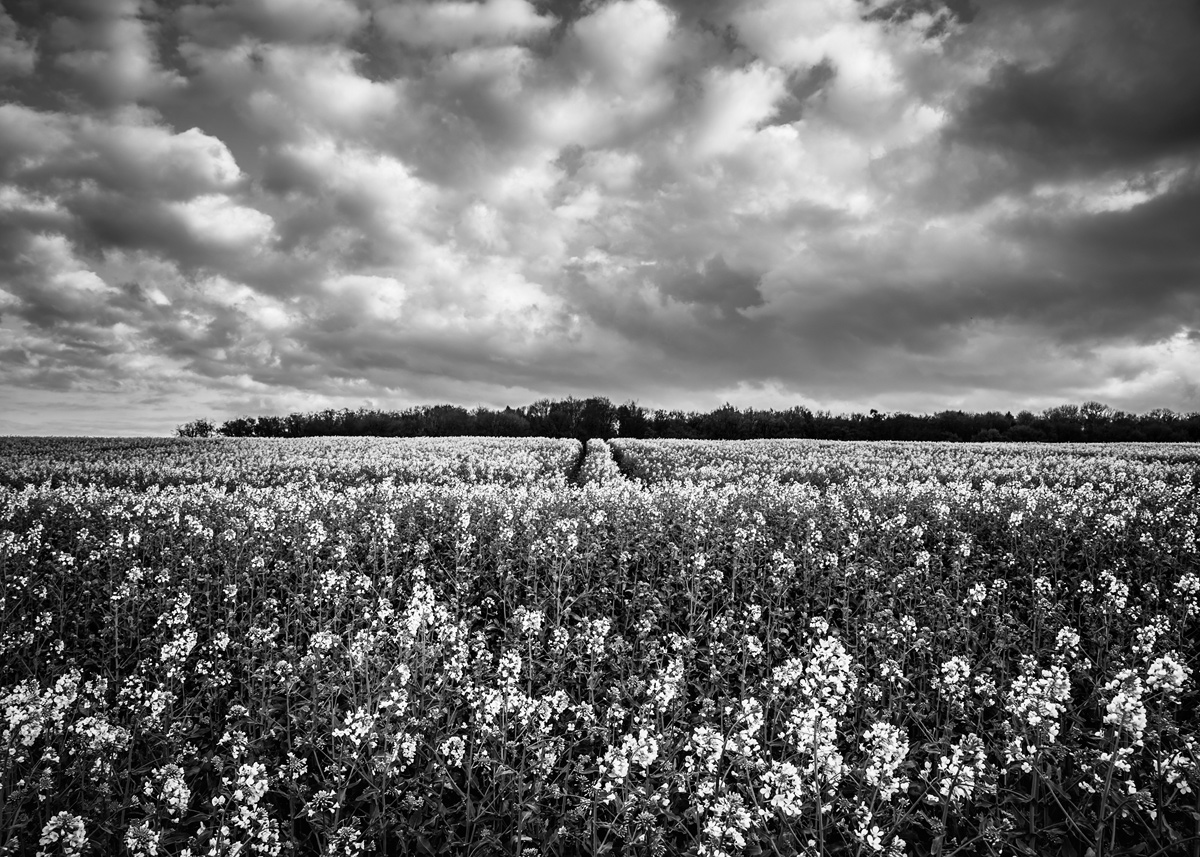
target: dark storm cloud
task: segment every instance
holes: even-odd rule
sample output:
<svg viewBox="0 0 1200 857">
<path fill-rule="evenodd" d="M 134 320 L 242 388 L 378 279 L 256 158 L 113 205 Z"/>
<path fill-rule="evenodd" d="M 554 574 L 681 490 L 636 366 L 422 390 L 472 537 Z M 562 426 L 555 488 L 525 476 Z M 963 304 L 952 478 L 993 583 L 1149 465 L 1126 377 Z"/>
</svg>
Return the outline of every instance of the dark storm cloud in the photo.
<svg viewBox="0 0 1200 857">
<path fill-rule="evenodd" d="M 660 284 L 663 294 L 682 302 L 716 308 L 726 317 L 740 309 L 763 304 L 763 299 L 759 289 L 760 275 L 754 272 L 738 271 L 731 268 L 721 253 L 717 253 L 703 262 L 699 270 L 684 271 L 664 278 Z"/>
<path fill-rule="evenodd" d="M 1103 2 L 1003 3 L 984 12 L 1007 30 L 1030 30 L 1032 50 L 1018 51 L 992 69 L 984 83 L 964 92 L 948 133 L 951 139 L 996 152 L 1016 160 L 1030 181 L 1049 176 L 1091 174 L 1113 169 L 1134 168 L 1171 156 L 1194 156 L 1200 144 L 1200 6 L 1189 0 L 1166 0 L 1144 6 L 1107 1 Z"/>
<path fill-rule="evenodd" d="M 1012 224 L 1018 238 L 1042 259 L 1047 270 L 1065 275 L 1066 282 L 1034 283 L 1022 304 L 1042 308 L 1030 321 L 1053 327 L 1051 332 L 1075 340 L 1099 340 L 1125 336 L 1144 343 L 1165 339 L 1183 328 L 1200 324 L 1200 249 L 1194 237 L 1200 233 L 1200 182 L 1194 174 L 1189 182 L 1129 210 L 1070 217 L 1037 216 Z"/>
</svg>

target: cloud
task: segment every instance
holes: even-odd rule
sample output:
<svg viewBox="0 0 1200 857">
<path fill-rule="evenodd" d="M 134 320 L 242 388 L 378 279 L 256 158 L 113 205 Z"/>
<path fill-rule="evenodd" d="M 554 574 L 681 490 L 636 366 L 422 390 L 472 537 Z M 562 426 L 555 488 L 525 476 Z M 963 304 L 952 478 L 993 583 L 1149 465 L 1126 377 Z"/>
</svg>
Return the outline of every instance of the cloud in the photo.
<svg viewBox="0 0 1200 857">
<path fill-rule="evenodd" d="M 109 245 L 127 248 L 148 247 L 193 266 L 221 262 L 217 253 L 267 239 L 271 216 L 233 200 L 245 177 L 224 142 L 195 128 L 177 133 L 156 123 L 154 115 L 133 107 L 104 118 L 34 110 L 15 104 L 0 105 L 0 168 L 9 184 L 12 206 L 6 228 L 17 234 L 37 234 L 33 220 L 40 204 L 34 200 L 54 200 L 54 227 L 99 254 Z"/>
<path fill-rule="evenodd" d="M 786 93 L 786 79 L 778 70 L 755 63 L 743 69 L 716 69 L 702 80 L 703 98 L 694 127 L 694 154 L 701 159 L 734 151 L 748 144 L 756 131 L 776 113 L 776 105 Z"/>
<path fill-rule="evenodd" d="M 343 40 L 367 24 L 369 12 L 350 0 L 206 0 L 202 2 L 185 3 L 175 13 L 176 23 L 194 39 L 206 44 L 227 45 L 249 37 L 267 43 L 283 41 L 301 43 Z"/>
<path fill-rule="evenodd" d="M 198 241 L 220 249 L 235 249 L 248 246 L 254 247 L 263 245 L 272 235 L 274 222 L 270 216 L 254 208 L 238 205 L 227 196 L 216 194 L 209 194 L 178 203 L 174 203 L 170 208 L 181 220 L 191 235 Z"/>
<path fill-rule="evenodd" d="M 698 271 L 689 271 L 664 282 L 664 295 L 689 303 L 718 307 L 727 314 L 749 307 L 762 305 L 764 301 L 759 288 L 759 275 L 753 272 L 740 272 L 730 267 L 720 252 L 705 261 Z"/>
<path fill-rule="evenodd" d="M 660 70 L 670 58 L 669 44 L 674 28 L 674 20 L 669 10 L 654 0 L 615 0 L 574 23 L 571 32 L 578 45 L 580 58 L 589 73 L 597 75 L 605 82 L 625 91 L 643 84 Z"/>
<path fill-rule="evenodd" d="M 950 131 L 954 141 L 1003 156 L 1026 184 L 1064 177 L 1080 177 L 1145 166 L 1164 158 L 1193 155 L 1200 147 L 1200 61 L 1194 48 L 1200 36 L 1200 14 L 1193 3 L 1169 0 L 1146 11 L 1113 2 L 1093 3 L 1061 2 L 1040 7 L 1019 3 L 1001 4 L 984 12 L 989 48 L 999 54 L 985 81 L 961 93 Z"/>
<path fill-rule="evenodd" d="M 303 0 L 304 15 L 279 0 L 13 4 L 0 28 L 0 306 L 0 390 L 50 414 L 45 392 L 81 403 L 104 389 L 172 426 L 196 413 L 163 413 L 204 404 L 218 419 L 245 410 L 453 400 L 502 406 L 548 395 L 599 394 L 689 408 L 733 402 L 855 408 L 1042 407 L 1073 398 L 1188 408 L 1196 392 L 1184 382 L 1197 345 L 1197 152 L 1192 130 L 1195 13 L 1173 0 L 1137 16 L 1113 2 L 1007 0 L 973 9 L 964 3 L 605 0 L 599 2 Z"/>
<path fill-rule="evenodd" d="M 261 45 L 240 41 L 235 44 L 211 46 L 188 40 L 180 45 L 181 56 L 198 81 L 235 105 L 236 116 L 247 125 L 246 132 L 284 143 L 311 129 L 355 137 L 364 133 L 373 125 L 403 107 L 395 87 L 365 79 L 354 70 L 354 53 L 338 47 L 287 44 Z"/>
<path fill-rule="evenodd" d="M 108 284 L 78 261 L 69 242 L 60 235 L 33 235 L 28 238 L 11 266 L 19 271 L 26 271 L 35 274 L 23 283 L 18 280 L 20 302 L 18 312 L 35 326 L 46 327 L 67 323 L 96 321 L 103 323 L 107 314 L 107 301 L 110 291 Z"/>
<path fill-rule="evenodd" d="M 59 13 L 49 22 L 47 42 L 54 56 L 54 65 L 69 74 L 73 86 L 105 105 L 160 97 L 183 85 L 183 78 L 160 63 L 155 42 L 155 23 L 142 14 L 138 0 L 111 0 L 101 3 L 93 3 L 82 0 L 60 0 L 47 4 Z"/>
<path fill-rule="evenodd" d="M 395 323 L 401 319 L 406 295 L 405 285 L 395 278 L 366 275 L 343 275 L 327 282 L 326 289 L 336 303 L 337 309 L 343 313 L 351 325 L 365 318 L 385 323 Z"/>
<path fill-rule="evenodd" d="M 36 61 L 37 53 L 35 46 L 21 36 L 17 24 L 5 10 L 0 7 L 0 80 L 12 76 L 28 75 L 32 72 Z"/>
<path fill-rule="evenodd" d="M 443 0 L 439 2 L 417 1 L 403 4 L 381 4 L 375 13 L 375 21 L 389 37 L 405 45 L 418 48 L 457 49 L 477 45 L 493 45 L 512 44 L 545 34 L 555 23 L 554 17 L 541 15 L 528 0 L 485 0 L 478 2 L 463 0 Z"/>
<path fill-rule="evenodd" d="M 153 122 L 153 116 L 134 110 L 106 120 L 30 109 L 17 104 L 0 104 L 0 164 L 10 179 L 29 186 L 89 181 L 110 189 L 128 193 L 150 192 L 172 198 L 184 198 L 202 191 L 229 188 L 238 182 L 242 174 L 225 143 L 194 128 L 177 134 Z"/>
<path fill-rule="evenodd" d="M 400 159 L 377 151 L 345 145 L 327 139 L 305 145 L 293 144 L 281 149 L 276 155 L 278 188 L 296 192 L 290 215 L 284 218 L 284 228 L 302 240 L 318 241 L 331 235 L 345 235 L 353 244 L 343 249 L 363 261 L 402 263 L 418 243 L 428 210 L 433 208 L 436 199 L 432 190 Z"/>
</svg>

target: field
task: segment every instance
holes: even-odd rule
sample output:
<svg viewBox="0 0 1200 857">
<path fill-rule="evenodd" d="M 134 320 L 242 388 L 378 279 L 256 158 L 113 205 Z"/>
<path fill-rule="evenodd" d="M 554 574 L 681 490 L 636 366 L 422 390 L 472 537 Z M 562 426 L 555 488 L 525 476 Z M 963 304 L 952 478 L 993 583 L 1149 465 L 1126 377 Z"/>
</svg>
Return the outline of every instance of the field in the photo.
<svg viewBox="0 0 1200 857">
<path fill-rule="evenodd" d="M 771 442 L 365 439 L 53 440 L 0 438 L 0 854 L 263 855 L 287 854 L 736 855 L 1176 855 L 1200 853 L 1200 717 L 1194 672 L 1200 652 L 1200 446 Z"/>
</svg>

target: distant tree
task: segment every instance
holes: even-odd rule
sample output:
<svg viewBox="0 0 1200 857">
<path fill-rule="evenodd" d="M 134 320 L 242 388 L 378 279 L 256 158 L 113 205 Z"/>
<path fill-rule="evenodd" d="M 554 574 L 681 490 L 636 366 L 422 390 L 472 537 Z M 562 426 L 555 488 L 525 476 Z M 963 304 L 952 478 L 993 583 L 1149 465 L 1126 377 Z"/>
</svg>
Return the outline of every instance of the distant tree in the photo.
<svg viewBox="0 0 1200 857">
<path fill-rule="evenodd" d="M 1038 429 L 1030 425 L 1021 423 L 1017 423 L 1005 433 L 1005 439 L 1012 442 L 1039 442 L 1046 440 L 1046 435 Z"/>
<path fill-rule="evenodd" d="M 970 439 L 977 432 L 973 430 L 971 415 L 957 410 L 952 411 L 948 410 L 934 414 L 934 423 L 941 434 L 950 436 L 954 439 L 964 441 Z"/>
<path fill-rule="evenodd" d="M 505 410 L 496 414 L 497 434 L 503 436 L 512 436 L 517 437 L 530 435 L 530 422 L 518 411 L 506 406 Z"/>
<path fill-rule="evenodd" d="M 1068 403 L 1048 409 L 1044 412 L 1043 417 L 1051 439 L 1061 442 L 1082 441 L 1083 423 L 1079 406 Z"/>
<path fill-rule="evenodd" d="M 575 434 L 583 441 L 593 437 L 607 439 L 616 436 L 618 428 L 618 410 L 606 397 L 591 397 L 582 402 L 577 421 Z"/>
<path fill-rule="evenodd" d="M 709 439 L 740 439 L 750 436 L 750 424 L 745 414 L 728 402 L 710 413 L 701 416 L 697 421 L 702 436 Z"/>
<path fill-rule="evenodd" d="M 565 438 L 578 437 L 580 418 L 584 402 L 569 396 L 565 399 L 551 402 L 549 412 L 546 418 L 547 434 L 552 437 Z"/>
<path fill-rule="evenodd" d="M 878 412 L 839 414 L 796 407 L 784 411 L 740 409 L 728 403 L 709 412 L 651 411 L 631 401 L 616 407 L 604 396 L 540 400 L 527 406 L 494 411 L 481 407 L 471 410 L 449 404 L 413 406 L 400 411 L 365 410 L 328 410 L 283 416 L 238 417 L 215 427 L 209 420 L 197 420 L 177 428 L 179 436 L 199 437 L 219 434 L 230 437 L 306 437 L 324 435 L 357 435 L 402 437 L 463 435 L 598 438 L 622 437 L 739 439 L 746 438 L 812 438 L 849 440 L 958 441 L 978 440 L 1031 442 L 1200 441 L 1200 413 L 1179 414 L 1160 408 L 1143 415 L 1120 411 L 1096 401 L 1053 407 L 1038 415 L 1026 410 L 1018 413 L 945 411 L 929 415 Z"/>
<path fill-rule="evenodd" d="M 209 437 L 216 433 L 217 429 L 215 424 L 207 418 L 200 418 L 176 427 L 176 433 L 178 437 L 199 438 Z"/>
<path fill-rule="evenodd" d="M 690 422 L 688 414 L 682 411 L 674 410 L 657 409 L 654 413 L 651 422 L 651 437 L 672 438 L 693 438 L 699 436 Z"/>
<path fill-rule="evenodd" d="M 617 407 L 617 428 L 619 436 L 625 438 L 646 438 L 649 427 L 646 410 L 638 405 L 635 401 L 630 401 Z"/>
<path fill-rule="evenodd" d="M 252 417 L 240 416 L 226 421 L 219 427 L 218 432 L 222 435 L 228 437 L 253 437 L 256 420 Z"/>
<path fill-rule="evenodd" d="M 507 407 L 502 411 L 493 411 L 479 406 L 474 413 L 474 417 L 476 432 L 482 436 L 507 436 L 516 437 L 529 435 L 530 431 L 529 421 L 517 411 Z"/>
<path fill-rule="evenodd" d="M 1095 421 L 1107 419 L 1112 416 L 1113 410 L 1106 404 L 1096 401 L 1089 401 L 1080 406 L 1079 412 L 1083 419 Z"/>
<path fill-rule="evenodd" d="M 438 405 L 427 408 L 424 413 L 426 432 L 430 436 L 461 436 L 474 434 L 475 421 L 470 413 L 464 408 L 451 405 Z"/>
<path fill-rule="evenodd" d="M 1001 432 L 994 428 L 987 428 L 976 433 L 971 439 L 974 442 L 998 442 L 1003 440 L 1004 438 Z"/>
<path fill-rule="evenodd" d="M 1085 438 L 1090 441 L 1106 440 L 1106 430 L 1114 416 L 1114 411 L 1106 404 L 1096 401 L 1087 401 L 1080 407 L 1079 412 Z"/>
</svg>

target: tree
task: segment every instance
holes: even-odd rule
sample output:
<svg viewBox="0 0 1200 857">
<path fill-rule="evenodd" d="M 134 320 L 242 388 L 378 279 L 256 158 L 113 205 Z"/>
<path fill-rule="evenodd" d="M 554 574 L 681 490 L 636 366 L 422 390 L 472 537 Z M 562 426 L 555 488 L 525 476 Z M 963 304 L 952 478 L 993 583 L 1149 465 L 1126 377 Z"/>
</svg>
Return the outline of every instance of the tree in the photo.
<svg viewBox="0 0 1200 857">
<path fill-rule="evenodd" d="M 178 437 L 197 438 L 203 438 L 212 436 L 216 431 L 216 427 L 214 423 L 206 418 L 200 418 L 176 427 L 176 433 Z"/>
<path fill-rule="evenodd" d="M 747 436 L 749 426 L 744 414 L 728 402 L 715 410 L 702 416 L 698 421 L 701 432 L 704 437 L 710 439 L 740 439 Z"/>
<path fill-rule="evenodd" d="M 1001 442 L 1004 438 L 1001 432 L 995 428 L 988 428 L 978 432 L 971 438 L 972 442 Z"/>
<path fill-rule="evenodd" d="M 1096 401 L 1088 401 L 1081 406 L 1079 412 L 1086 440 L 1092 441 L 1104 439 L 1104 430 L 1110 423 L 1114 415 L 1113 410 L 1106 404 Z"/>
<path fill-rule="evenodd" d="M 1012 442 L 1040 442 L 1046 439 L 1045 433 L 1030 425 L 1022 423 L 1017 423 L 1005 433 L 1005 439 Z"/>
<path fill-rule="evenodd" d="M 633 399 L 617 408 L 618 433 L 621 438 L 646 438 L 648 430 L 648 422 L 646 410 L 640 406 Z"/>
<path fill-rule="evenodd" d="M 1069 403 L 1045 410 L 1043 415 L 1053 440 L 1060 441 L 1077 441 L 1082 439 L 1083 425 L 1079 406 Z"/>
<path fill-rule="evenodd" d="M 576 424 L 576 436 L 581 440 L 586 440 L 593 437 L 609 439 L 617 434 L 619 417 L 617 408 L 605 397 L 590 397 L 582 402 Z"/>
</svg>

